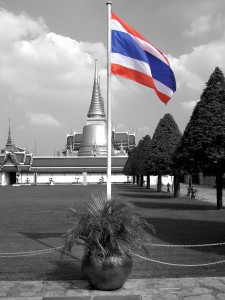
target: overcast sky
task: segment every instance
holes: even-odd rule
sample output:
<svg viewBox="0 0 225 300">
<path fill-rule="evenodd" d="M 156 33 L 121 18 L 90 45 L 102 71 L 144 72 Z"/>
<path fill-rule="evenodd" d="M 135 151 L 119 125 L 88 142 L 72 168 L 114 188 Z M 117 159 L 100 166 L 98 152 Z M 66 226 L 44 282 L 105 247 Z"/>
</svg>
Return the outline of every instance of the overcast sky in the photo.
<svg viewBox="0 0 225 300">
<path fill-rule="evenodd" d="M 36 142 L 37 155 L 52 155 L 65 147 L 66 133 L 81 132 L 86 121 L 92 93 L 94 73 L 94 60 L 98 58 L 98 67 L 101 78 L 101 87 L 106 107 L 106 52 L 107 30 L 107 9 L 106 0 L 0 0 L 0 91 L 1 107 L 0 130 L 0 148 L 4 148 L 7 140 L 9 119 L 11 119 L 12 139 L 18 147 L 26 147 L 30 152 L 34 152 Z M 118 76 L 112 76 L 112 120 L 118 131 L 136 131 L 136 141 L 148 134 L 152 137 L 159 120 L 167 113 L 171 113 L 182 133 L 186 125 L 210 75 L 217 65 L 225 74 L 225 0 L 112 0 L 112 11 L 140 33 L 168 57 L 176 77 L 177 91 L 166 106 L 160 101 L 153 90 Z"/>
</svg>

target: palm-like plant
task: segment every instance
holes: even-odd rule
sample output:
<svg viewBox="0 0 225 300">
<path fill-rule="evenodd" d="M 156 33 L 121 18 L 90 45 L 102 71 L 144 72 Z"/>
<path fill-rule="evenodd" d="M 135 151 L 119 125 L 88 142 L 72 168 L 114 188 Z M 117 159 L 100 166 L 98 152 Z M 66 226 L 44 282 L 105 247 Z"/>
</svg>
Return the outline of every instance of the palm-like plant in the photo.
<svg viewBox="0 0 225 300">
<path fill-rule="evenodd" d="M 135 213 L 131 207 L 114 198 L 113 200 L 108 201 L 105 194 L 92 195 L 93 201 L 89 206 L 87 212 L 78 212 L 72 209 L 74 224 L 65 235 L 65 243 L 63 251 L 64 252 L 70 253 L 73 246 L 77 244 L 80 244 L 84 246 L 84 253 L 92 256 L 99 263 L 106 258 L 109 258 L 115 256 L 119 256 L 123 259 L 131 256 L 134 250 L 142 248 L 148 253 L 149 236 L 145 230 L 149 230 L 154 231 L 153 227 L 142 218 Z"/>
</svg>

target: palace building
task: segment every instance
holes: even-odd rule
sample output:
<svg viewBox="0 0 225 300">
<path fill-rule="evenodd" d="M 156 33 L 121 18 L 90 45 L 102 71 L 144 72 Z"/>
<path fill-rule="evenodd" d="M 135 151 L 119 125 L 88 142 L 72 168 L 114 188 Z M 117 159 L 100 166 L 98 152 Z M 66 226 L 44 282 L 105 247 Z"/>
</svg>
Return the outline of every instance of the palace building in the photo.
<svg viewBox="0 0 225 300">
<path fill-rule="evenodd" d="M 0 157 L 0 185 L 25 184 L 32 184 L 36 185 L 43 184 L 82 184 L 95 183 L 100 181 L 106 181 L 107 167 L 107 128 L 103 97 L 102 98 L 96 63 L 95 61 L 95 69 L 93 89 L 90 106 L 87 116 L 87 120 L 82 133 L 74 133 L 67 136 L 67 142 L 65 148 L 62 152 L 62 156 L 53 157 L 36 156 L 24 149 L 15 146 L 11 138 L 11 129 L 9 124 L 8 139 L 4 149 L 1 150 Z M 126 162 L 129 153 L 135 146 L 135 133 L 123 132 L 118 132 L 114 129 L 112 132 L 112 147 L 111 151 L 112 167 L 112 182 L 118 183 L 126 181 L 128 177 L 121 173 Z"/>
</svg>

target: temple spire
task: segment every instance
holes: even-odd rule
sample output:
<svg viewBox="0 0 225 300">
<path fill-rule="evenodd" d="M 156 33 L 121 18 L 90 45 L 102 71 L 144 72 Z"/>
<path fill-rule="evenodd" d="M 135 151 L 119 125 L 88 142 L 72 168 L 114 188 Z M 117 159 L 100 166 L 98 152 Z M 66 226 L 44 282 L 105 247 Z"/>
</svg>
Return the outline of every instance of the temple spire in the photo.
<svg viewBox="0 0 225 300">
<path fill-rule="evenodd" d="M 78 156 L 106 156 L 107 150 L 107 131 L 106 118 L 104 109 L 103 100 L 101 95 L 100 86 L 97 68 L 97 60 L 95 60 L 94 84 L 93 87 L 92 97 L 89 110 L 87 116 L 87 120 L 86 124 L 83 128 L 82 141 L 78 152 Z"/>
<path fill-rule="evenodd" d="M 99 85 L 98 77 L 97 64 L 97 58 L 95 61 L 95 67 L 94 82 L 92 96 L 90 107 L 87 115 L 89 119 L 90 118 L 105 118 L 105 115 L 103 103 L 103 99 L 102 99 L 100 90 Z"/>
<path fill-rule="evenodd" d="M 101 93 L 100 80 L 100 74 L 98 77 L 98 80 L 99 92 L 102 104 L 103 109 L 104 111 L 104 100 Z"/>
<path fill-rule="evenodd" d="M 10 122 L 10 117 L 9 119 L 9 126 L 8 137 L 6 146 L 12 146 L 13 145 L 11 137 L 11 133 Z"/>
</svg>

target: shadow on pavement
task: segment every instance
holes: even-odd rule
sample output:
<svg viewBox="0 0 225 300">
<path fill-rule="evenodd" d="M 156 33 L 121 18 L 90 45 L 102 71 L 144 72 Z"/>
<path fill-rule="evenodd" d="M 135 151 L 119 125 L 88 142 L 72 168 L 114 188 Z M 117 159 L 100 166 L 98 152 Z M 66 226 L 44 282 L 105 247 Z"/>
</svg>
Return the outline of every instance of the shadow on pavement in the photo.
<svg viewBox="0 0 225 300">
<path fill-rule="evenodd" d="M 225 242 L 225 222 L 204 221 L 189 219 L 155 218 L 150 218 L 146 218 L 147 221 L 154 226 L 155 230 L 155 237 L 160 241 L 156 244 L 186 245 L 192 245 L 207 244 L 220 243 Z M 224 251 L 225 245 L 216 245 L 218 246 L 195 247 L 188 247 L 190 250 L 223 255 L 224 259 Z M 165 247 L 153 247 L 154 252 L 158 250 L 167 252 L 176 250 L 179 248 Z M 180 248 L 181 251 L 186 248 Z"/>
<path fill-rule="evenodd" d="M 44 280 L 51 280 L 55 281 L 66 280 L 84 280 L 85 278 L 83 274 L 81 269 L 80 262 L 68 260 L 61 259 L 63 260 L 52 260 L 51 262 L 54 266 L 52 270 L 51 271 L 44 274 L 43 279 Z"/>
<path fill-rule="evenodd" d="M 141 208 L 150 209 L 160 209 L 179 210 L 216 210 L 216 209 L 215 205 L 210 204 L 202 203 L 196 200 L 194 204 L 194 202 L 189 203 L 185 202 L 181 203 L 175 203 L 172 201 L 148 202 L 135 201 L 131 201 L 134 205 Z M 160 195 L 156 198 L 156 197 L 149 198 L 151 197 L 143 197 L 145 198 L 152 199 L 152 198 L 157 199 L 161 199 L 165 200 L 165 197 Z M 129 197 L 133 198 L 133 195 L 128 195 L 125 197 Z M 168 197 L 167 200 L 172 199 Z M 139 196 L 139 198 L 142 198 L 140 195 Z"/>
<path fill-rule="evenodd" d="M 36 240 L 50 238 L 62 237 L 63 234 L 61 233 L 54 233 L 38 232 L 19 232 L 29 238 Z M 47 245 L 50 247 L 52 246 Z"/>
</svg>

